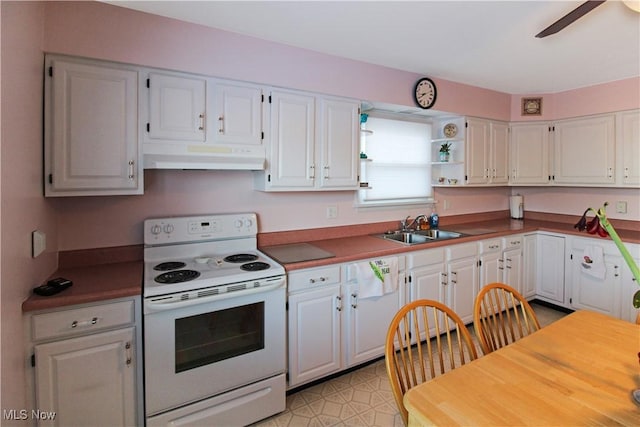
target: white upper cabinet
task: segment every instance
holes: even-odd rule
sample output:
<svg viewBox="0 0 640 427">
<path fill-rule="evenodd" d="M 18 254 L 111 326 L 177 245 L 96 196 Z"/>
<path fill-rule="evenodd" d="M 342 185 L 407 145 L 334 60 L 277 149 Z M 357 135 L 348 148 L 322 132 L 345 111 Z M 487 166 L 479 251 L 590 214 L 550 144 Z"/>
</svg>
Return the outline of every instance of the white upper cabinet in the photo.
<svg viewBox="0 0 640 427">
<path fill-rule="evenodd" d="M 146 83 L 149 90 L 149 111 L 148 134 L 149 140 L 177 140 L 205 142 L 206 96 L 207 82 L 205 78 L 196 76 L 174 75 L 151 72 Z"/>
<path fill-rule="evenodd" d="M 358 188 L 359 138 L 359 102 L 351 100 L 317 95 L 301 92 L 281 90 L 272 90 L 270 96 L 270 117 L 266 172 L 256 174 L 256 189 L 268 191 L 337 190 L 354 190 Z"/>
<path fill-rule="evenodd" d="M 318 101 L 319 107 L 319 135 L 318 135 L 320 159 L 318 166 L 322 168 L 318 185 L 323 189 L 355 189 L 358 185 L 359 145 L 359 102 L 335 98 L 320 97 Z"/>
<path fill-rule="evenodd" d="M 622 112 L 617 114 L 617 126 L 618 132 L 617 136 L 618 158 L 618 169 L 619 177 L 618 182 L 623 186 L 640 186 L 640 110 Z"/>
<path fill-rule="evenodd" d="M 143 190 L 142 168 L 139 161 L 140 153 L 138 139 L 138 71 L 131 67 L 93 61 L 51 55 L 46 57 L 45 95 L 44 186 L 46 196 L 68 196 L 142 194 Z"/>
<path fill-rule="evenodd" d="M 606 115 L 559 121 L 554 124 L 554 169 L 553 177 L 554 183 L 578 185 L 615 185 L 615 115 Z"/>
<path fill-rule="evenodd" d="M 466 125 L 466 184 L 484 184 L 488 182 L 489 161 L 490 139 L 489 121 L 480 119 L 476 119 L 468 118 Z"/>
<path fill-rule="evenodd" d="M 215 122 L 210 126 L 214 129 L 210 134 L 214 141 L 223 144 L 243 144 L 258 145 L 262 144 L 263 134 L 263 119 L 262 114 L 263 92 L 262 87 L 218 80 L 214 82 L 213 93 L 213 113 L 209 120 Z"/>
<path fill-rule="evenodd" d="M 551 181 L 549 162 L 550 162 L 550 136 L 551 126 L 547 123 L 517 123 L 511 125 L 510 144 L 510 165 L 511 169 L 510 180 L 510 184 L 515 185 L 549 185 Z"/>
<path fill-rule="evenodd" d="M 490 152 L 489 175 L 489 182 L 493 184 L 507 184 L 509 179 L 509 127 L 508 123 L 500 122 L 490 122 Z"/>
<path fill-rule="evenodd" d="M 508 184 L 508 152 L 509 128 L 507 123 L 472 118 L 468 118 L 466 126 L 466 184 Z"/>
</svg>

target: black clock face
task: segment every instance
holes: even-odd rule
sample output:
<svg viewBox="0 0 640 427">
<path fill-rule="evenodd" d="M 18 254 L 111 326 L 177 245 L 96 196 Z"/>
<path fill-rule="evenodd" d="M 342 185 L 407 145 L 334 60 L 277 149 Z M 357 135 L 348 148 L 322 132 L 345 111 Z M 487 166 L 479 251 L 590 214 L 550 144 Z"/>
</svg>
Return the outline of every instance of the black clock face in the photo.
<svg viewBox="0 0 640 427">
<path fill-rule="evenodd" d="M 418 106 L 424 109 L 431 108 L 434 104 L 436 100 L 437 94 L 436 87 L 434 83 L 431 79 L 427 78 L 421 78 L 416 84 L 414 92 L 414 98 Z"/>
</svg>

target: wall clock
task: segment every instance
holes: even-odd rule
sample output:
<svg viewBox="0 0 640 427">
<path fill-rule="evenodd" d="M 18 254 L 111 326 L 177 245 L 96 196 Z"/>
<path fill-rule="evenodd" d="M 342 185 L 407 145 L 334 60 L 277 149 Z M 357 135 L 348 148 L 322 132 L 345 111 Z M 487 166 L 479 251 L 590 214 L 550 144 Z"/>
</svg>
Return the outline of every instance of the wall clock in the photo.
<svg viewBox="0 0 640 427">
<path fill-rule="evenodd" d="M 424 109 L 429 109 L 434 105 L 437 96 L 437 92 L 435 84 L 431 79 L 425 77 L 418 80 L 415 86 L 414 91 L 414 99 L 418 106 Z"/>
</svg>

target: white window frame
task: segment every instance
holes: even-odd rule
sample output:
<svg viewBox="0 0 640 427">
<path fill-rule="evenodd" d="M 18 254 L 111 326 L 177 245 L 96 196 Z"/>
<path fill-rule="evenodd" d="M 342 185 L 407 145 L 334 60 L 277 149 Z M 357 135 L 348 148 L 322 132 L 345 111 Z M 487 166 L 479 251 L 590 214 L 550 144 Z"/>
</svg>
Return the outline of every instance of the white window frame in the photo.
<svg viewBox="0 0 640 427">
<path fill-rule="evenodd" d="M 424 177 L 427 194 L 423 197 L 395 197 L 366 200 L 375 186 L 375 182 L 366 182 L 371 187 L 359 189 L 356 193 L 354 205 L 358 208 L 385 207 L 420 205 L 434 203 L 434 190 L 431 181 L 431 121 L 425 117 L 418 117 L 374 111 L 369 111 L 369 123 L 374 122 L 371 126 L 372 133 L 370 137 L 366 132 L 362 132 L 361 145 L 361 151 L 367 153 L 366 139 L 374 137 L 376 120 L 380 125 L 386 120 L 397 122 L 406 122 L 424 125 L 425 134 L 423 138 L 424 148 L 422 161 L 413 163 L 411 154 L 416 148 L 402 150 L 407 153 L 407 157 L 401 161 L 387 162 L 385 167 L 390 169 L 394 167 L 411 168 L 424 168 Z M 379 159 L 375 159 L 375 151 L 370 158 L 361 160 L 361 181 L 368 181 L 367 169 L 376 164 L 386 164 Z M 363 130 L 367 128 L 367 123 L 363 123 Z"/>
</svg>

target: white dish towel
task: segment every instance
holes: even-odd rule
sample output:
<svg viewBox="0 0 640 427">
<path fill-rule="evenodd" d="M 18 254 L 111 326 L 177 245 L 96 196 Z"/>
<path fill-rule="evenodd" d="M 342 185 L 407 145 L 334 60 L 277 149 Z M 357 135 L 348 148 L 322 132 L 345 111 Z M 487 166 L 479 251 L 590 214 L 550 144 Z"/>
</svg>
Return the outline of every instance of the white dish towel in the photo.
<svg viewBox="0 0 640 427">
<path fill-rule="evenodd" d="M 580 264 L 582 272 L 595 278 L 602 280 L 604 280 L 606 275 L 606 267 L 604 263 L 604 256 L 602 247 L 596 246 L 586 246 L 583 252 L 583 257 Z"/>
<path fill-rule="evenodd" d="M 394 292 L 398 289 L 398 260 L 396 256 L 391 258 L 355 263 L 356 278 L 359 285 L 358 298 L 366 298 L 377 297 Z"/>
</svg>

